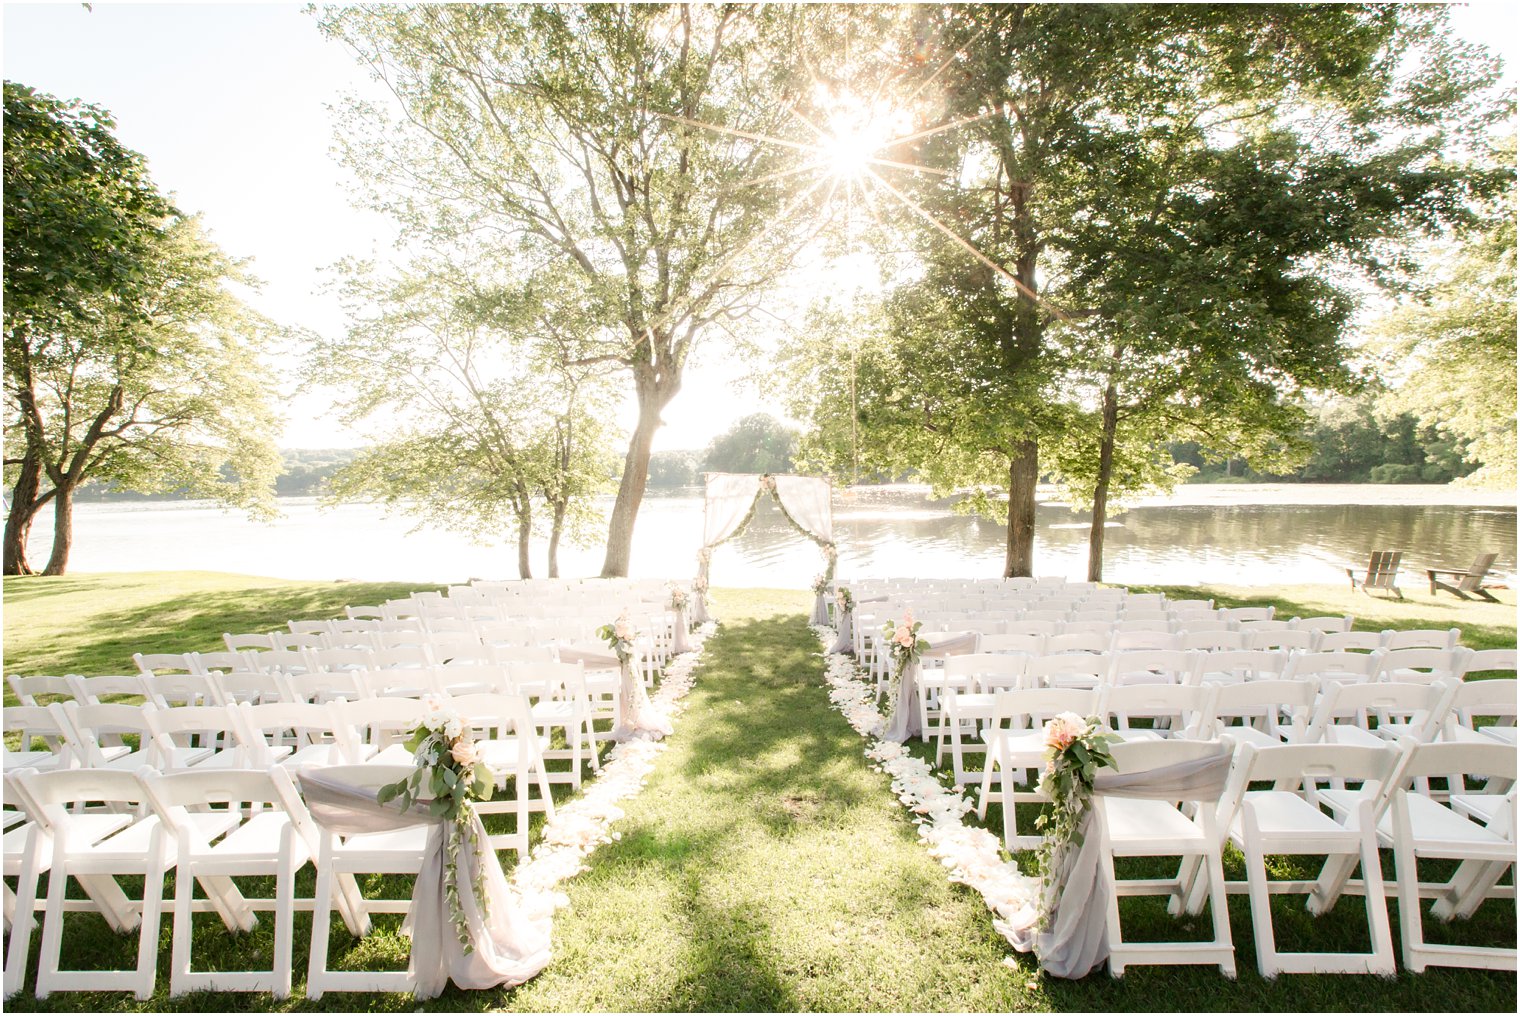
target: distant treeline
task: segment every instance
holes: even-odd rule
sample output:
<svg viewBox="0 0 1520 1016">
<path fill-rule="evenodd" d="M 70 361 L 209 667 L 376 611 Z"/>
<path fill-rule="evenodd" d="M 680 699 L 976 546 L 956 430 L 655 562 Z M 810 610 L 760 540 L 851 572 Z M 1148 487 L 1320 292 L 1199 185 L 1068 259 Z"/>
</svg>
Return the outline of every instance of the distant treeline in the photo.
<svg viewBox="0 0 1520 1016">
<path fill-rule="evenodd" d="M 359 454 L 360 449 L 343 448 L 339 449 L 282 449 L 283 471 L 275 478 L 275 493 L 279 496 L 317 496 L 327 492 L 329 480 L 338 469 L 350 462 Z M 117 490 L 108 485 L 89 484 L 79 491 L 78 499 L 88 501 L 134 501 L 179 500 L 185 497 L 183 493 L 160 494 L 146 494 Z"/>
<path fill-rule="evenodd" d="M 1312 428 L 1304 436 L 1313 450 L 1303 467 L 1285 474 L 1258 473 L 1239 459 L 1220 461 L 1196 443 L 1180 442 L 1169 445 L 1174 460 L 1193 465 L 1198 471 L 1188 482 L 1419 483 L 1442 484 L 1471 474 L 1480 464 L 1466 457 L 1466 443 L 1421 424 L 1412 413 L 1381 413 L 1373 400 L 1333 402 L 1321 409 Z M 705 449 L 660 451 L 650 457 L 649 488 L 669 490 L 702 485 L 704 472 L 789 472 L 797 443 L 797 431 L 764 414 L 745 418 Z M 333 474 L 360 454 L 358 449 L 284 449 L 284 471 L 275 481 L 278 496 L 319 496 L 326 493 Z M 137 501 L 179 499 L 177 494 L 144 495 L 91 484 L 79 492 L 81 501 Z"/>
</svg>

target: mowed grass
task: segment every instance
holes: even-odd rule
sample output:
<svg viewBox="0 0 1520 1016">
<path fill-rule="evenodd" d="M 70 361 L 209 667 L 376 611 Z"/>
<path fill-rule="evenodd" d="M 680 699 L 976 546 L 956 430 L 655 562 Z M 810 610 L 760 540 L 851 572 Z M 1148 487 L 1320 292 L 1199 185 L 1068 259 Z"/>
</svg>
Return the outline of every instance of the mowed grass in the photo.
<svg viewBox="0 0 1520 1016">
<path fill-rule="evenodd" d="M 978 894 L 954 884 L 928 855 L 884 775 L 868 768 L 863 741 L 828 704 L 817 641 L 805 626 L 806 593 L 719 589 L 713 601 L 724 627 L 709 645 L 685 714 L 642 793 L 626 803 L 618 840 L 591 854 L 588 870 L 564 886 L 572 904 L 555 918 L 554 961 L 535 981 L 512 991 L 446 992 L 428 1010 L 642 1011 L 837 1010 L 1204 1010 L 1515 1011 L 1514 974 L 1458 970 L 1395 977 L 1285 976 L 1270 983 L 1256 975 L 1244 898 L 1231 903 L 1240 979 L 1229 982 L 1212 967 L 1133 968 L 1118 982 L 1101 971 L 1077 983 L 1044 978 L 1032 958 L 1011 952 Z M 336 614 L 344 603 L 376 601 L 379 588 L 185 575 L 160 585 L 189 630 L 167 625 L 125 651 L 211 648 L 222 630 L 267 630 L 285 619 Z M 77 633 L 79 661 L 99 658 L 117 612 L 155 616 L 151 590 L 132 583 L 157 577 L 87 576 L 62 580 L 22 579 L 26 611 L 17 619 L 6 583 L 6 669 L 29 673 L 101 670 L 80 666 L 32 667 L 43 637 L 53 637 L 51 660 L 70 660 L 51 628 Z M 14 1010 L 414 1010 L 417 1004 L 405 995 L 328 995 L 314 1005 L 300 996 L 310 918 L 299 918 L 296 935 L 296 997 L 280 1004 L 263 995 L 197 994 L 174 1000 L 167 996 L 168 921 L 163 932 L 159 993 L 143 1004 L 122 993 L 58 994 L 40 1002 L 24 993 L 7 1003 Z M 1358 940 L 1361 900 L 1350 899 L 1318 922 L 1283 899 L 1278 940 L 1286 947 L 1333 947 Z M 72 916 L 65 950 L 82 965 L 127 961 L 133 942 Z M 269 922 L 249 936 L 227 936 L 213 917 L 197 921 L 197 948 L 211 964 L 265 953 Z M 1139 937 L 1186 937 L 1197 932 L 1143 901 L 1124 901 L 1126 929 Z M 346 963 L 400 960 L 406 943 L 393 933 L 355 944 L 336 928 L 333 959 Z M 1514 906 L 1489 904 L 1457 934 L 1464 940 L 1515 940 Z M 226 623 L 196 606 L 201 593 L 236 596 L 238 582 L 252 591 Z M 1302 608 L 1280 601 L 1279 614 L 1345 612 Z M 1411 617 L 1408 627 L 1445 627 L 1444 619 Z M 72 583 L 52 600 L 46 583 Z M 138 602 L 121 605 L 122 589 L 134 588 Z"/>
</svg>

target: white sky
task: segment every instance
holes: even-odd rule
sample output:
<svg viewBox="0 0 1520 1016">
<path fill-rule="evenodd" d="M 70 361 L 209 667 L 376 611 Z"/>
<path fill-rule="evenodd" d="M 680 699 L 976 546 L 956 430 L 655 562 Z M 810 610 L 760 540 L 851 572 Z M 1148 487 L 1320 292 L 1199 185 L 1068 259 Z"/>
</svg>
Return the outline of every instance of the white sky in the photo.
<svg viewBox="0 0 1520 1016">
<path fill-rule="evenodd" d="M 231 254 L 252 258 L 254 271 L 267 284 L 252 302 L 276 321 L 332 334 L 344 323 L 335 299 L 322 294 L 324 268 L 342 257 L 382 249 L 393 235 L 387 219 L 352 208 L 345 195 L 345 174 L 329 155 L 332 133 L 328 108 L 345 92 L 372 88 L 344 48 L 321 39 L 314 19 L 295 4 L 137 4 L 98 2 L 87 12 L 80 3 L 3 3 L 3 76 L 53 94 L 100 104 L 115 114 L 122 143 L 146 155 L 154 180 L 187 212 L 201 212 L 213 237 Z M 740 418 L 756 411 L 783 414 L 741 383 L 747 365 L 724 361 L 716 345 L 693 366 L 656 439 L 655 449 L 700 448 Z M 1520 42 L 1520 1 L 1459 5 L 1451 14 L 1457 32 L 1497 50 L 1506 60 L 1506 79 L 1513 86 Z M 319 395 L 287 401 L 284 446 L 325 447 L 358 444 L 358 439 L 321 414 L 328 401 Z M 287 357 L 281 380 L 293 384 L 295 363 Z M 635 418 L 629 406 L 625 426 Z"/>
</svg>

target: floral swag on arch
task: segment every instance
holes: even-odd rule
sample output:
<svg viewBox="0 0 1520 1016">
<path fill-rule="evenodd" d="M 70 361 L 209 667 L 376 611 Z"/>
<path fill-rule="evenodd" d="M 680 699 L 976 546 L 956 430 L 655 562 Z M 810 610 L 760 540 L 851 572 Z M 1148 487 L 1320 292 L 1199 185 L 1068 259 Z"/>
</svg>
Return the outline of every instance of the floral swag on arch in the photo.
<svg viewBox="0 0 1520 1016">
<path fill-rule="evenodd" d="M 814 586 L 815 598 L 810 624 L 828 624 L 826 593 L 832 582 L 837 562 L 837 550 L 833 539 L 831 505 L 832 489 L 829 479 L 788 474 L 753 474 L 707 473 L 703 545 L 698 556 L 698 573 L 693 585 L 692 621 L 702 623 L 709 619 L 705 598 L 708 589 L 710 561 L 713 549 L 743 531 L 752 519 L 762 493 L 773 495 L 786 518 L 803 535 L 818 545 L 826 557 L 825 571 Z"/>
</svg>

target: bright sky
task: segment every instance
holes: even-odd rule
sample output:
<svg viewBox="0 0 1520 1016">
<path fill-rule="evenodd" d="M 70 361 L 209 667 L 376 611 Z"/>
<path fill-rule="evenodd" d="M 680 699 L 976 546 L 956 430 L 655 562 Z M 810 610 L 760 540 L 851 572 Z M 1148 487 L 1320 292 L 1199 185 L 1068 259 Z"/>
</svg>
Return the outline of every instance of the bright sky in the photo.
<svg viewBox="0 0 1520 1016">
<path fill-rule="evenodd" d="M 89 12 L 80 3 L 4 3 L 3 76 L 56 95 L 101 104 L 116 116 L 120 140 L 147 157 L 154 178 L 186 211 L 201 212 L 213 236 L 231 254 L 252 258 L 254 271 L 267 284 L 254 303 L 274 320 L 331 334 L 344 324 L 335 300 L 322 294 L 325 267 L 345 256 L 383 250 L 393 232 L 386 220 L 348 205 L 344 173 L 329 155 L 332 135 L 328 109 L 343 93 L 373 88 L 344 48 L 321 39 L 313 17 L 296 4 L 136 4 L 97 2 Z M 724 361 L 715 344 L 689 374 L 656 439 L 656 449 L 699 448 L 750 412 L 780 411 L 739 383 L 746 366 Z M 1520 2 L 1460 5 L 1451 14 L 1458 33 L 1494 48 L 1505 58 L 1508 83 L 1514 85 L 1520 47 Z M 358 443 L 335 422 L 320 415 L 328 401 L 319 395 L 287 400 L 284 446 L 327 447 Z M 287 368 L 272 364 L 290 389 L 295 365 L 287 356 Z"/>
</svg>

